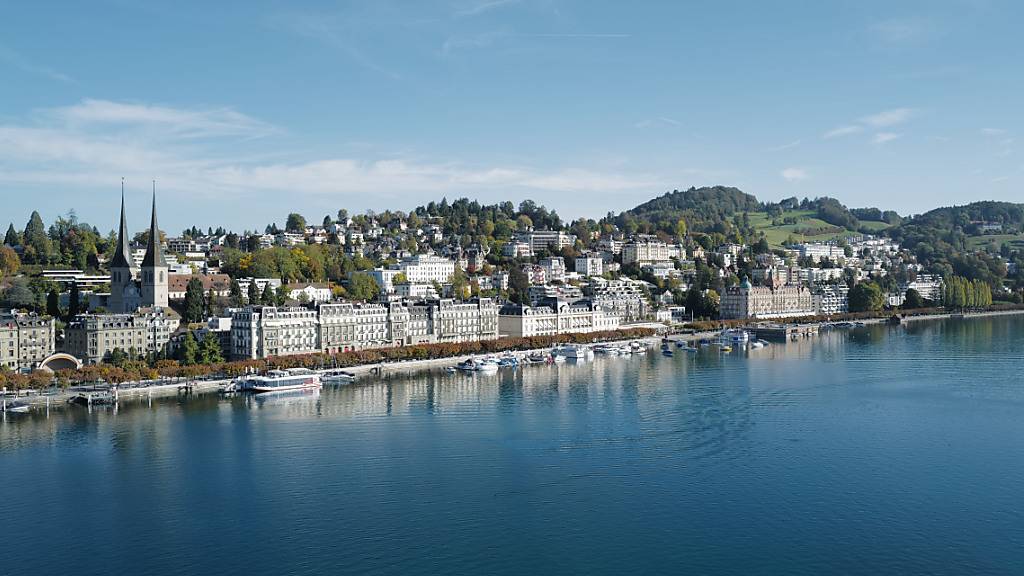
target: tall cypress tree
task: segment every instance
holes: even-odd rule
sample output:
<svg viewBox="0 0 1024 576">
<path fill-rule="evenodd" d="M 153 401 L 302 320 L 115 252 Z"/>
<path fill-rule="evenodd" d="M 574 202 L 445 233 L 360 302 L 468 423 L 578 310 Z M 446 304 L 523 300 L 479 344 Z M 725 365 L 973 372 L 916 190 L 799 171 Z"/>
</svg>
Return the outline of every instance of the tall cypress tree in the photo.
<svg viewBox="0 0 1024 576">
<path fill-rule="evenodd" d="M 76 282 L 72 284 L 69 295 L 69 309 L 68 313 L 71 318 L 77 315 L 81 312 L 80 297 L 79 289 Z"/>
<path fill-rule="evenodd" d="M 25 253 L 31 255 L 32 263 L 48 263 L 51 253 L 51 243 L 46 231 L 40 215 L 37 211 L 33 211 L 27 224 L 24 232 L 22 242 L 26 249 Z"/>
<path fill-rule="evenodd" d="M 203 320 L 204 313 L 206 306 L 202 283 L 198 278 L 194 277 L 187 284 L 184 302 L 184 313 L 185 321 L 190 323 L 199 322 Z"/>
<path fill-rule="evenodd" d="M 21 239 L 19 235 L 13 225 L 13 223 L 10 223 L 4 239 L 4 244 L 12 247 L 17 246 L 21 244 Z"/>
<path fill-rule="evenodd" d="M 248 287 L 248 301 L 249 305 L 255 306 L 260 304 L 260 293 L 257 284 L 253 278 Z"/>
<path fill-rule="evenodd" d="M 244 301 L 239 283 L 234 279 L 232 279 L 230 286 L 229 298 L 230 306 L 237 308 L 242 307 L 244 303 Z"/>
</svg>

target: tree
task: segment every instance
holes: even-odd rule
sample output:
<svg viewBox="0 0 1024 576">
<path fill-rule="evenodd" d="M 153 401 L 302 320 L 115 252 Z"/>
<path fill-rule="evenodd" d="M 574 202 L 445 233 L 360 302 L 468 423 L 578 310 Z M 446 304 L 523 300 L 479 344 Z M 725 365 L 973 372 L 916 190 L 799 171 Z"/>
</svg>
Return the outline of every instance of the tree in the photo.
<svg viewBox="0 0 1024 576">
<path fill-rule="evenodd" d="M 224 362 L 223 351 L 219 339 L 214 333 L 208 332 L 204 337 L 200 345 L 199 356 L 203 364 L 212 364 Z"/>
<path fill-rule="evenodd" d="M 883 308 L 885 301 L 884 296 L 879 286 L 872 282 L 861 282 L 854 286 L 850 291 L 848 296 L 849 300 L 849 311 L 854 312 L 878 311 Z"/>
<path fill-rule="evenodd" d="M 3 291 L 0 301 L 5 307 L 17 309 L 34 309 L 36 305 L 36 297 L 29 285 L 27 280 L 20 278 L 16 278 L 7 289 Z"/>
<path fill-rule="evenodd" d="M 7 245 L 0 246 L 0 277 L 5 276 L 11 276 L 16 274 L 20 267 L 21 263 L 20 259 L 14 249 Z"/>
<path fill-rule="evenodd" d="M 41 218 L 37 211 L 33 211 L 27 224 L 23 236 L 24 252 L 26 259 L 32 263 L 41 264 L 48 263 L 51 256 L 51 243 Z"/>
<path fill-rule="evenodd" d="M 200 359 L 200 350 L 199 345 L 193 333 L 191 331 L 187 332 L 181 345 L 178 350 L 178 360 L 183 365 L 195 365 Z"/>
<path fill-rule="evenodd" d="M 243 307 L 244 301 L 240 286 L 236 279 L 232 279 L 230 286 L 229 297 L 230 305 L 235 308 Z"/>
<path fill-rule="evenodd" d="M 14 227 L 12 222 L 10 223 L 4 239 L 4 245 L 11 247 L 19 246 L 21 243 L 21 239 L 18 233 Z"/>
<path fill-rule="evenodd" d="M 247 300 L 249 304 L 253 306 L 259 305 L 261 301 L 258 285 L 254 277 L 250 282 L 248 287 Z"/>
<path fill-rule="evenodd" d="M 454 270 L 449 279 L 455 298 L 462 300 L 466 297 L 468 286 L 468 279 L 465 273 L 458 264 L 456 265 Z"/>
<path fill-rule="evenodd" d="M 77 315 L 81 312 L 80 291 L 76 282 L 74 282 L 70 288 L 69 297 L 69 306 L 68 313 L 71 318 Z"/>
<path fill-rule="evenodd" d="M 192 277 L 187 284 L 184 302 L 184 316 L 186 323 L 191 323 L 200 322 L 204 319 L 205 301 L 202 282 L 198 277 Z"/>
<path fill-rule="evenodd" d="M 526 305 L 529 301 L 528 292 L 530 284 L 529 278 L 519 265 L 514 264 L 509 267 L 509 283 L 510 299 L 517 303 Z"/>
<path fill-rule="evenodd" d="M 55 318 L 60 317 L 59 299 L 59 295 L 56 289 L 51 289 L 47 295 L 47 314 Z"/>
<path fill-rule="evenodd" d="M 304 217 L 296 213 L 292 213 L 288 215 L 286 223 L 286 231 L 294 233 L 304 233 L 306 226 L 306 221 Z"/>
<path fill-rule="evenodd" d="M 380 292 L 380 288 L 375 280 L 368 274 L 364 272 L 356 272 L 351 274 L 348 281 L 347 290 L 350 299 L 356 300 L 371 301 L 375 300 L 378 296 Z"/>
<path fill-rule="evenodd" d="M 679 218 L 675 226 L 675 231 L 676 235 L 681 239 L 685 238 L 688 230 L 686 220 L 683 218 Z"/>
<path fill-rule="evenodd" d="M 924 307 L 924 302 L 920 293 L 915 288 L 909 288 L 906 292 L 903 307 L 905 309 L 915 309 Z"/>
<path fill-rule="evenodd" d="M 272 286 L 269 282 L 265 285 L 260 301 L 264 306 L 276 306 L 276 298 Z"/>
</svg>

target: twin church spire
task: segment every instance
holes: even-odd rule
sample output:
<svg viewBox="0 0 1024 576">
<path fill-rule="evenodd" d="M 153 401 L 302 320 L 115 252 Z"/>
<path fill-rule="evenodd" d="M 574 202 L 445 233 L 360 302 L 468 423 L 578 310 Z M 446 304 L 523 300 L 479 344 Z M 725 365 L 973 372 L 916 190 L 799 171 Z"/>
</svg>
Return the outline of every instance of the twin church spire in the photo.
<svg viewBox="0 0 1024 576">
<path fill-rule="evenodd" d="M 142 262 L 140 274 L 134 263 L 126 217 L 124 187 L 124 180 L 122 179 L 121 211 L 117 243 L 110 265 L 111 275 L 111 292 L 109 306 L 112 311 L 122 313 L 134 312 L 140 307 L 168 307 L 168 267 L 162 246 L 156 211 L 155 180 L 153 184 L 152 211 L 146 251 Z"/>
</svg>

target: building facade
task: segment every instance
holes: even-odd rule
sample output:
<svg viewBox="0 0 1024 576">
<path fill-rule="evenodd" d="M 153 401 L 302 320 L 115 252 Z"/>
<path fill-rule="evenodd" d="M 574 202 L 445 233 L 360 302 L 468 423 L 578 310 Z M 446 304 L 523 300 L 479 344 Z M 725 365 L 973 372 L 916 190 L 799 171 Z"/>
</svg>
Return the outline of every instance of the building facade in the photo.
<svg viewBox="0 0 1024 576">
<path fill-rule="evenodd" d="M 620 323 L 619 316 L 605 313 L 601 308 L 587 301 L 570 302 L 565 300 L 549 299 L 541 305 L 534 307 L 511 304 L 502 307 L 499 316 L 499 332 L 502 337 L 523 337 L 544 336 L 568 333 L 586 333 L 617 329 Z"/>
<path fill-rule="evenodd" d="M 720 318 L 725 319 L 766 319 L 808 316 L 816 314 L 815 300 L 809 289 L 803 286 L 782 285 L 766 286 L 753 286 L 745 280 L 739 285 L 726 288 L 720 299 Z"/>
<path fill-rule="evenodd" d="M 314 353 L 319 351 L 318 321 L 316 311 L 300 307 L 248 306 L 233 313 L 231 323 L 231 345 L 230 356 L 234 359 L 251 359 Z"/>
<path fill-rule="evenodd" d="M 55 351 L 55 323 L 53 318 L 34 314 L 25 314 L 12 311 L 0 313 L 0 366 L 15 370 L 32 370 Z"/>
</svg>

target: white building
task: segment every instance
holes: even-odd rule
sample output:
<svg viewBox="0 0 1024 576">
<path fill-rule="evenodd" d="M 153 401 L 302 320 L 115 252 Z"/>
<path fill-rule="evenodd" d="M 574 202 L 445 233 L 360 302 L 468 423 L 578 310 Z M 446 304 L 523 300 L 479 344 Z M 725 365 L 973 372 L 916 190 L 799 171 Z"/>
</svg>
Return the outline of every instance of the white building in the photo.
<svg viewBox="0 0 1024 576">
<path fill-rule="evenodd" d="M 523 337 L 544 336 L 568 333 L 586 333 L 618 329 L 620 321 L 618 315 L 608 314 L 599 307 L 585 301 L 574 303 L 559 299 L 549 299 L 544 304 L 534 307 L 508 304 L 501 309 L 499 317 L 499 332 L 504 337 Z"/>
<path fill-rule="evenodd" d="M 564 259 L 560 256 L 556 257 L 549 257 L 541 259 L 537 264 L 545 270 L 546 276 L 548 282 L 559 281 L 563 281 L 565 277 L 566 271 Z"/>
<path fill-rule="evenodd" d="M 637 264 L 646 264 L 671 261 L 671 258 L 680 258 L 680 248 L 652 238 L 643 237 L 635 239 L 624 244 L 622 248 L 622 265 Z"/>
<path fill-rule="evenodd" d="M 288 297 L 293 300 L 302 302 L 317 303 L 329 302 L 333 296 L 332 289 L 326 284 L 309 283 L 296 286 L 288 286 Z"/>
<path fill-rule="evenodd" d="M 543 250 L 547 251 L 556 250 L 560 250 L 567 246 L 572 246 L 575 242 L 575 236 L 562 231 L 542 230 L 533 230 L 525 232 L 517 233 L 515 236 L 516 241 L 528 244 L 533 252 Z"/>
<path fill-rule="evenodd" d="M 725 319 L 764 319 L 809 316 L 817 314 L 814 299 L 809 289 L 803 286 L 790 286 L 776 285 L 772 287 L 760 286 L 753 286 L 745 279 L 740 285 L 726 288 L 720 299 L 720 318 Z"/>
<path fill-rule="evenodd" d="M 235 359 L 249 359 L 314 353 L 319 351 L 318 343 L 317 312 L 303 307 L 248 306 L 233 313 L 231 323 L 231 357 Z"/>
<path fill-rule="evenodd" d="M 812 290 L 815 308 L 817 315 L 829 315 L 844 314 L 849 311 L 848 300 L 849 288 L 844 284 L 840 283 L 835 285 L 823 285 L 817 286 Z"/>
<path fill-rule="evenodd" d="M 587 255 L 575 258 L 575 271 L 582 276 L 601 276 L 604 272 L 604 261 L 600 256 Z"/>
</svg>

